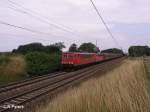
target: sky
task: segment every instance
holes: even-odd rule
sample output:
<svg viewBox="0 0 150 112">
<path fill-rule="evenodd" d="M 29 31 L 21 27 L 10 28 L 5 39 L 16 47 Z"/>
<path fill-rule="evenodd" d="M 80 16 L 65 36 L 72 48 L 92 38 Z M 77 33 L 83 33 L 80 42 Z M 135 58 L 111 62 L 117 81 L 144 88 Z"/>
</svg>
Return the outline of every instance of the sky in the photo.
<svg viewBox="0 0 150 112">
<path fill-rule="evenodd" d="M 82 43 L 87 42 L 91 42 L 96 43 L 96 40 L 99 48 L 102 49 L 112 48 L 122 46 L 123 50 L 127 52 L 129 46 L 134 45 L 146 45 L 150 46 L 150 10 L 149 3 L 150 5 L 150 0 L 93 0 L 115 38 L 119 44 L 119 46 L 117 45 L 108 33 L 105 28 L 91 4 L 90 0 L 0 0 L 0 52 L 11 51 L 12 49 L 16 49 L 19 45 L 22 45 L 34 42 L 39 42 L 45 45 L 52 44 L 56 42 L 63 42 L 66 46 L 66 50 L 72 43 L 76 43 L 78 46 Z M 22 27 L 32 30 L 33 32 L 28 31 L 1 24 L 3 22 Z"/>
</svg>

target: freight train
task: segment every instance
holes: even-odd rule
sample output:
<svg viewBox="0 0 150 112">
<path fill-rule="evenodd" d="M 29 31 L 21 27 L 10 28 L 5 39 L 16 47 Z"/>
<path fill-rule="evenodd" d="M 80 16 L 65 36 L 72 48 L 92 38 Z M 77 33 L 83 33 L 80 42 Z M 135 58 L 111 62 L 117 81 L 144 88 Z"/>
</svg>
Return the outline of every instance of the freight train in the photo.
<svg viewBox="0 0 150 112">
<path fill-rule="evenodd" d="M 63 52 L 62 54 L 62 58 L 61 63 L 64 69 L 65 68 L 72 68 L 84 66 L 97 63 L 102 62 L 109 60 L 110 60 L 121 57 L 124 55 L 122 54 L 106 53 L 102 53 L 98 54 L 100 53 L 96 53 L 80 52 Z"/>
</svg>

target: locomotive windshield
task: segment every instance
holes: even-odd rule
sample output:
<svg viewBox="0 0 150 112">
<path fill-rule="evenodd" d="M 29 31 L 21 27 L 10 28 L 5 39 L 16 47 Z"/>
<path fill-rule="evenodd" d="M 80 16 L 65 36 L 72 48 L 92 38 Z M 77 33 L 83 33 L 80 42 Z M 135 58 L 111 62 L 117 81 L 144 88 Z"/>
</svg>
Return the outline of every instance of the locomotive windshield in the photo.
<svg viewBox="0 0 150 112">
<path fill-rule="evenodd" d="M 67 58 L 67 55 L 65 54 L 62 56 L 65 58 Z"/>
<path fill-rule="evenodd" d="M 72 54 L 64 54 L 63 57 L 66 58 L 73 58 L 75 56 Z"/>
</svg>

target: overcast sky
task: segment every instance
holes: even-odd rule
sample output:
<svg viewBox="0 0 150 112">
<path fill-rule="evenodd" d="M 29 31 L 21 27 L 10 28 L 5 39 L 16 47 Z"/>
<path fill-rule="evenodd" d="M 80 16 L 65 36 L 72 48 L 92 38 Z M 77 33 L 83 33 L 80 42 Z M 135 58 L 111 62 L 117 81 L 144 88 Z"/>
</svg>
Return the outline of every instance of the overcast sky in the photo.
<svg viewBox="0 0 150 112">
<path fill-rule="evenodd" d="M 84 42 L 91 42 L 96 43 L 96 39 L 101 50 L 102 49 L 110 48 L 114 47 L 118 47 L 110 36 L 107 32 L 104 26 L 98 17 L 89 0 L 10 0 L 17 3 L 18 5 L 13 4 L 7 0 L 0 0 L 0 21 L 6 22 L 10 24 L 27 28 L 35 31 L 40 33 L 29 32 L 24 30 L 11 27 L 0 24 L 0 51 L 10 51 L 15 48 L 16 48 L 20 45 L 29 43 L 34 42 L 40 42 L 46 45 L 51 44 L 57 42 L 64 42 L 67 47 L 72 43 L 76 43 L 79 45 Z M 130 45 L 150 45 L 150 0 L 94 0 L 97 7 L 101 13 L 107 24 L 111 30 L 119 44 L 124 48 L 122 49 L 127 50 Z M 68 31 L 60 30 L 55 26 L 58 26 Z M 21 7 L 24 7 L 31 10 L 26 10 Z"/>
</svg>

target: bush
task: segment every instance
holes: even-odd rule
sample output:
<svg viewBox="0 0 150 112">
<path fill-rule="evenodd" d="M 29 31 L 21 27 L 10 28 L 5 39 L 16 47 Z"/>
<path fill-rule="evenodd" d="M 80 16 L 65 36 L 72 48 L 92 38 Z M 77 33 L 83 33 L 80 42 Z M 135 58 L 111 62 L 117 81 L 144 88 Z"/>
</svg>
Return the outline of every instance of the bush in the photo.
<svg viewBox="0 0 150 112">
<path fill-rule="evenodd" d="M 26 63 L 23 56 L 7 56 L 3 55 L 1 56 L 0 57 L 0 84 L 5 84 L 16 81 L 23 79 L 27 77 L 26 72 Z"/>
<path fill-rule="evenodd" d="M 9 60 L 8 56 L 2 55 L 0 57 L 0 65 L 2 65 L 8 63 L 10 59 Z"/>
<path fill-rule="evenodd" d="M 60 55 L 58 54 L 49 54 L 41 52 L 31 52 L 33 53 L 29 53 L 24 57 L 26 57 L 27 65 L 27 71 L 30 76 L 33 76 L 46 74 L 52 72 L 56 70 L 60 67 Z"/>
</svg>

